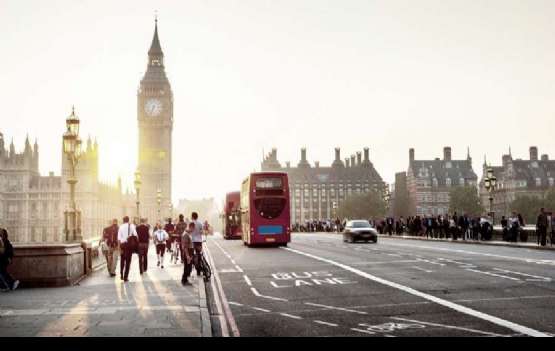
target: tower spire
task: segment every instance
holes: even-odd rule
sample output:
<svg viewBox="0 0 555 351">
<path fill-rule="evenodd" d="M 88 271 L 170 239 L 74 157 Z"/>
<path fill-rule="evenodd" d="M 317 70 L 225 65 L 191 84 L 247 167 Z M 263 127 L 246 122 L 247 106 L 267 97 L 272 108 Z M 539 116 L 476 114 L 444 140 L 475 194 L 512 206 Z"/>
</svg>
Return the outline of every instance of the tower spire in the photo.
<svg viewBox="0 0 555 351">
<path fill-rule="evenodd" d="M 154 58 L 162 56 L 163 58 L 163 54 L 159 40 L 157 25 L 158 20 L 157 17 L 157 13 L 155 16 L 155 29 L 153 38 L 150 49 L 149 48 L 148 54 L 151 59 Z"/>
</svg>

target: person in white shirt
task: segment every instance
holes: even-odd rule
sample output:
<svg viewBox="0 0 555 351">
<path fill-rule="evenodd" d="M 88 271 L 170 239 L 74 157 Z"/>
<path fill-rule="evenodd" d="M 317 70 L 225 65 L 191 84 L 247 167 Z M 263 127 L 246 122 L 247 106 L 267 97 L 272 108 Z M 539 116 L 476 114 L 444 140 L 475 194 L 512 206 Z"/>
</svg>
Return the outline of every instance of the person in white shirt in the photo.
<svg viewBox="0 0 555 351">
<path fill-rule="evenodd" d="M 159 222 L 157 222 L 154 231 L 153 235 L 158 259 L 158 266 L 161 266 L 162 270 L 164 267 L 164 254 L 166 250 L 166 242 L 169 238 L 168 233 L 164 230 Z"/>
<path fill-rule="evenodd" d="M 129 223 L 129 217 L 125 216 L 123 219 L 123 224 L 119 227 L 118 234 L 118 242 L 120 246 L 121 250 L 120 269 L 120 278 L 126 282 L 128 281 L 129 270 L 130 268 L 132 255 L 136 245 L 138 245 L 138 238 L 135 226 L 134 224 Z"/>
<path fill-rule="evenodd" d="M 198 258 L 202 251 L 202 244 L 203 238 L 202 240 L 203 228 L 203 224 L 198 218 L 198 213 L 192 211 L 192 222 L 195 226 L 193 231 L 191 232 L 191 236 L 196 257 Z M 200 276 L 200 268 L 198 262 L 195 262 L 197 276 Z"/>
</svg>

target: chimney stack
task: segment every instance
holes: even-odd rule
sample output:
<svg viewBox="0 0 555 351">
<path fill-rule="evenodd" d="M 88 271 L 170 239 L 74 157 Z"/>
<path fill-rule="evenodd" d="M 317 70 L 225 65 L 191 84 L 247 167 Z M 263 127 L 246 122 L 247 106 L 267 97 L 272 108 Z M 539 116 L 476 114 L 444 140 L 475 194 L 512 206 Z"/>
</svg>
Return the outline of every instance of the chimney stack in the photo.
<svg viewBox="0 0 555 351">
<path fill-rule="evenodd" d="M 369 162 L 369 149 L 370 148 L 366 147 L 364 149 L 364 162 Z"/>
<path fill-rule="evenodd" d="M 319 168 L 319 161 L 315 161 L 315 167 L 318 168 Z"/>
<path fill-rule="evenodd" d="M 337 147 L 335 149 L 335 159 L 336 161 L 340 161 L 340 149 L 341 148 Z"/>
<path fill-rule="evenodd" d="M 361 166 L 362 162 L 362 156 L 361 152 L 357 152 L 357 165 L 360 166 Z"/>
<path fill-rule="evenodd" d="M 541 157 L 541 160 L 544 161 L 549 161 L 549 156 L 547 154 L 543 154 Z"/>
<path fill-rule="evenodd" d="M 350 167 L 350 163 L 349 158 L 345 158 L 345 162 L 346 168 L 349 168 Z"/>
<path fill-rule="evenodd" d="M 415 150 L 414 148 L 410 148 L 409 151 L 409 161 L 411 162 L 415 160 Z"/>
<path fill-rule="evenodd" d="M 302 147 L 304 148 L 301 148 L 301 162 L 305 162 L 306 160 L 306 148 Z"/>
<path fill-rule="evenodd" d="M 286 163 L 286 167 L 289 168 L 290 168 L 290 161 L 287 161 Z"/>
<path fill-rule="evenodd" d="M 537 161 L 538 159 L 538 148 L 534 146 L 533 146 L 529 148 L 530 156 L 530 160 L 533 161 Z"/>
<path fill-rule="evenodd" d="M 277 149 L 275 148 L 273 148 L 271 152 L 272 158 L 274 160 L 278 159 L 277 158 Z"/>
<path fill-rule="evenodd" d="M 351 167 L 355 167 L 355 156 L 356 155 L 352 154 L 350 159 Z"/>
<path fill-rule="evenodd" d="M 444 152 L 444 161 L 451 161 L 451 147 L 444 147 L 443 154 Z"/>
</svg>

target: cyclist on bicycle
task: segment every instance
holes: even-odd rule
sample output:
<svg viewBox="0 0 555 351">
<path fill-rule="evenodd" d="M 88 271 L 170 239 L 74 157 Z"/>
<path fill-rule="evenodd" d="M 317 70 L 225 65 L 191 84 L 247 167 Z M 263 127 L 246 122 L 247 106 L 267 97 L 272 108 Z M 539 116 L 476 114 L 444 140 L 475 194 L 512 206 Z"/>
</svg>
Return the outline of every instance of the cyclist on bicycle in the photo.
<svg viewBox="0 0 555 351">
<path fill-rule="evenodd" d="M 203 240 L 202 236 L 203 232 L 203 224 L 198 218 L 198 213 L 194 212 L 191 214 L 192 219 L 192 223 L 194 223 L 194 229 L 191 234 L 193 245 L 194 250 L 196 255 L 200 255 L 202 251 L 202 244 Z M 198 264 L 196 266 L 197 276 L 200 276 L 200 268 Z"/>
</svg>

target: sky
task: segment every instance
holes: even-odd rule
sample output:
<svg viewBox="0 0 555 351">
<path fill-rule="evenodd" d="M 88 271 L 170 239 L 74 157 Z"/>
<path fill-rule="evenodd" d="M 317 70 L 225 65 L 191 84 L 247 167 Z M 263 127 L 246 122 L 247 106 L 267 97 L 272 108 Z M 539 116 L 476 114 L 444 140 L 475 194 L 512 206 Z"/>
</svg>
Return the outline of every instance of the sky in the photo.
<svg viewBox="0 0 555 351">
<path fill-rule="evenodd" d="M 223 197 L 226 192 L 239 190 L 241 182 L 251 171 L 259 170 L 263 153 L 276 146 L 280 163 L 298 164 L 301 148 L 306 146 L 308 160 L 326 166 L 334 160 L 334 147 L 341 147 L 342 159 L 369 146 L 370 159 L 385 181 L 392 184 L 396 172 L 407 171 L 409 147 L 415 148 L 417 160 L 442 157 L 443 146 L 452 146 L 453 158 L 465 158 L 469 146 L 476 175 L 481 176 L 484 156 L 494 164 L 501 164 L 501 155 L 511 147 L 513 158 L 527 158 L 530 145 L 538 146 L 540 153 L 555 157 L 555 2 L 551 0 L 386 0 L 337 0 L 188 0 L 176 1 L 0 0 L 0 130 L 9 142 L 12 137 L 18 151 L 23 150 L 26 135 L 39 141 L 41 174 L 60 174 L 62 134 L 73 104 L 81 120 L 81 136 L 97 138 L 100 151 L 100 176 L 104 182 L 115 183 L 118 174 L 130 189 L 137 160 L 137 89 L 147 63 L 147 52 L 153 36 L 155 11 L 168 76 L 174 93 L 173 201 L 183 198 Z"/>
</svg>

